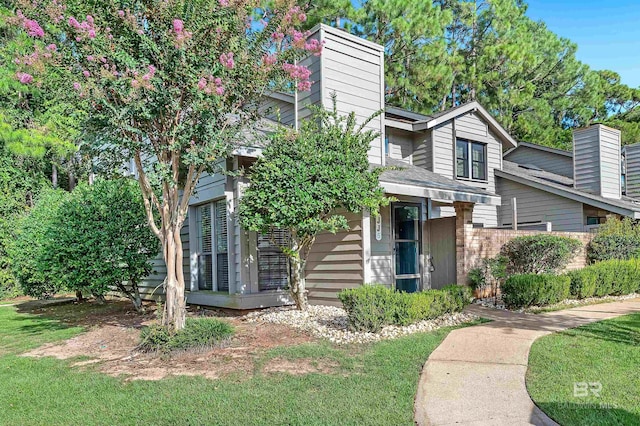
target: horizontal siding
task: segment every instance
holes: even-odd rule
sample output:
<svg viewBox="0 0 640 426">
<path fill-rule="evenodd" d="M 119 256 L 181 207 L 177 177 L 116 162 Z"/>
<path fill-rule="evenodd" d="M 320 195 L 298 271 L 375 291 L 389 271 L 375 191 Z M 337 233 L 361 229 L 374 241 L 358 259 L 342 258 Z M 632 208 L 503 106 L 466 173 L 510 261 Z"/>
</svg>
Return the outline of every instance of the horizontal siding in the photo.
<svg viewBox="0 0 640 426">
<path fill-rule="evenodd" d="M 448 122 L 434 128 L 432 132 L 434 172 L 449 178 L 454 178 L 454 157 L 455 153 L 453 132 L 453 122 Z"/>
<path fill-rule="evenodd" d="M 278 99 L 267 97 L 261 106 L 259 110 L 262 115 L 269 119 L 291 126 L 294 124 L 295 116 L 295 112 L 293 103 Z"/>
<path fill-rule="evenodd" d="M 312 247 L 307 259 L 306 272 L 306 284 L 309 291 L 309 301 L 316 304 L 338 303 L 337 294 L 342 288 L 354 288 L 363 284 L 364 280 L 363 266 L 362 221 L 362 215 L 345 213 L 350 227 L 349 231 L 334 234 L 328 233 L 320 234 Z"/>
<path fill-rule="evenodd" d="M 414 141 L 413 136 L 410 132 L 406 132 L 395 130 L 387 130 L 386 135 L 389 141 L 389 150 L 388 155 L 392 158 L 405 161 L 412 163 L 414 148 Z"/>
<path fill-rule="evenodd" d="M 626 192 L 627 196 L 635 198 L 640 198 L 640 142 L 639 144 L 627 145 L 625 148 L 626 156 Z"/>
<path fill-rule="evenodd" d="M 583 232 L 583 207 L 581 203 L 550 193 L 502 178 L 498 178 L 498 190 L 502 198 L 502 204 L 498 209 L 499 225 L 513 224 L 511 201 L 514 196 L 517 200 L 518 223 L 533 222 L 552 222 L 552 231 L 575 232 Z"/>
<path fill-rule="evenodd" d="M 426 132 L 417 134 L 414 139 L 414 143 L 413 164 L 417 166 L 428 170 L 433 171 L 433 148 L 431 138 L 431 130 Z"/>
<path fill-rule="evenodd" d="M 572 178 L 573 176 L 573 158 L 568 156 L 540 150 L 524 146 L 520 146 L 506 155 L 503 159 L 516 163 L 524 165 L 532 165 L 549 172 Z"/>
<path fill-rule="evenodd" d="M 600 194 L 600 164 L 598 144 L 598 134 L 596 128 L 590 128 L 579 131 L 575 131 L 573 135 L 574 151 L 574 159 L 575 187 L 593 194 Z"/>
</svg>

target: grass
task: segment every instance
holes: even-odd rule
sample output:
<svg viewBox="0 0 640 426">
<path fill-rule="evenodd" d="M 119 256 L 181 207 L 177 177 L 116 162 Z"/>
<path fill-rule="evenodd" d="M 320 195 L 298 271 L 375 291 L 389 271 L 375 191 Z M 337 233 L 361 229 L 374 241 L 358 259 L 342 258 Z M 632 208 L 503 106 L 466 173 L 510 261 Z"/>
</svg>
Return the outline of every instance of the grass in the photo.
<svg viewBox="0 0 640 426">
<path fill-rule="evenodd" d="M 527 374 L 527 388 L 532 398 L 541 409 L 561 425 L 613 425 L 640 424 L 640 330 L 640 312 L 592 324 L 543 337 L 534 343 L 529 356 L 529 368 Z M 574 384 L 579 382 L 594 383 L 590 387 L 595 390 L 599 382 L 602 386 L 599 396 L 574 396 Z"/>
<path fill-rule="evenodd" d="M 62 321 L 51 319 L 55 311 L 70 310 L 70 305 L 52 308 L 47 317 L 16 312 L 15 306 L 0 308 L 0 350 L 5 352 L 0 358 L 0 424 L 56 425 L 61 424 L 154 424 L 158 425 L 195 424 L 359 424 L 413 424 L 413 402 L 422 365 L 451 329 L 445 329 L 365 346 L 341 348 L 325 343 L 310 343 L 294 347 L 276 348 L 263 354 L 259 364 L 278 357 L 291 360 L 311 358 L 318 363 L 325 361 L 334 366 L 332 373 L 315 373 L 297 376 L 283 373 L 264 375 L 258 370 L 254 374 L 214 380 L 197 377 L 176 377 L 155 381 L 126 381 L 93 371 L 69 367 L 71 362 L 49 358 L 36 359 L 17 356 L 21 352 L 45 343 L 68 338 L 82 331 L 79 327 L 67 328 Z"/>
</svg>

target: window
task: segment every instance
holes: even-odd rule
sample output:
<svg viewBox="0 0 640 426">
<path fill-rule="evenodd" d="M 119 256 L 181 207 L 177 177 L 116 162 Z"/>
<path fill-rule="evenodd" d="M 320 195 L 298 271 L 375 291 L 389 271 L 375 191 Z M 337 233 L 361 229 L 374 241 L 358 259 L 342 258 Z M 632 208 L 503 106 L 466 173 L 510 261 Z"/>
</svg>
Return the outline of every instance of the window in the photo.
<svg viewBox="0 0 640 426">
<path fill-rule="evenodd" d="M 387 136 L 385 135 L 384 141 L 384 145 L 385 155 L 388 156 L 389 156 L 389 151 L 390 153 L 389 147 L 390 149 L 389 145 L 390 141 L 389 140 L 389 136 Z"/>
<path fill-rule="evenodd" d="M 257 246 L 258 256 L 258 281 L 259 291 L 272 290 L 278 290 L 287 288 L 288 284 L 289 271 L 287 258 L 279 247 L 289 245 L 289 233 L 285 230 L 274 230 L 267 234 L 258 234 Z"/>
<path fill-rule="evenodd" d="M 602 224 L 606 222 L 606 217 L 591 216 L 587 216 L 587 225 L 598 225 Z"/>
<path fill-rule="evenodd" d="M 457 138 L 456 143 L 456 177 L 460 178 L 478 180 L 484 181 L 487 180 L 486 148 L 486 144 L 479 143 Z"/>
<path fill-rule="evenodd" d="M 228 256 L 227 223 L 226 200 L 223 199 L 212 203 L 196 207 L 196 238 L 198 250 L 198 289 L 203 290 L 229 291 Z"/>
</svg>

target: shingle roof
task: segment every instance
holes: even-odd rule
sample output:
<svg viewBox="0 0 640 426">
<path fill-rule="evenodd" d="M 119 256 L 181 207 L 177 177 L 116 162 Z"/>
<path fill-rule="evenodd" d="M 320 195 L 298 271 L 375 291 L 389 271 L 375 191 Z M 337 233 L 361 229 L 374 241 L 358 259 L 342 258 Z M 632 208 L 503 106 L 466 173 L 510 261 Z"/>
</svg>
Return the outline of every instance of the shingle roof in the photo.
<svg viewBox="0 0 640 426">
<path fill-rule="evenodd" d="M 575 199 L 586 204 L 604 204 L 610 206 L 611 209 L 622 209 L 627 211 L 640 213 L 640 202 L 629 197 L 624 196 L 620 199 L 616 199 L 608 198 L 593 194 L 574 188 L 574 180 L 570 178 L 546 171 L 526 168 L 519 164 L 504 160 L 502 170 L 496 170 L 497 175 L 511 180 L 515 180 L 526 185 L 527 182 L 541 186 L 551 190 L 561 191 L 566 197 Z"/>
<path fill-rule="evenodd" d="M 397 159 L 386 158 L 386 166 L 391 168 L 383 172 L 380 177 L 380 181 L 408 185 L 451 191 L 461 192 L 493 197 L 497 197 L 497 195 L 486 190 L 461 183 L 425 169 Z"/>
</svg>

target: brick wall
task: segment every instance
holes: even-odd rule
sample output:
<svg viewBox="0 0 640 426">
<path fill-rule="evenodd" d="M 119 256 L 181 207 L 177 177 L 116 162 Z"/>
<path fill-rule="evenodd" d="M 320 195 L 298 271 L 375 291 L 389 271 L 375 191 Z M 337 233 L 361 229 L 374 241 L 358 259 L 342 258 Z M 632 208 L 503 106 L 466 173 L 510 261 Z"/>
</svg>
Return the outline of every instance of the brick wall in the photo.
<svg viewBox="0 0 640 426">
<path fill-rule="evenodd" d="M 593 233 L 569 232 L 551 232 L 522 230 L 473 228 L 471 224 L 464 224 L 463 229 L 457 229 L 456 238 L 458 247 L 464 247 L 464 256 L 458 256 L 458 266 L 459 270 L 458 279 L 458 283 L 466 283 L 468 271 L 473 268 L 479 266 L 482 259 L 496 256 L 503 245 L 515 237 L 535 235 L 542 233 L 552 235 L 574 238 L 578 240 L 582 243 L 582 247 L 566 268 L 566 270 L 580 269 L 587 264 L 586 247 L 593 237 Z"/>
</svg>

